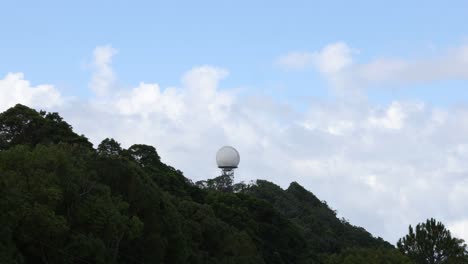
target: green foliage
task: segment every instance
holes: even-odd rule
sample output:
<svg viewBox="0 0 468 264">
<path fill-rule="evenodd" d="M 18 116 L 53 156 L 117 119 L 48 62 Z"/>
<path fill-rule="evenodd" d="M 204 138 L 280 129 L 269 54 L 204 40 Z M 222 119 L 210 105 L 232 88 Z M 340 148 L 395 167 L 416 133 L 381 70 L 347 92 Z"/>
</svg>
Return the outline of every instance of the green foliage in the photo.
<svg viewBox="0 0 468 264">
<path fill-rule="evenodd" d="M 7 149 L 12 146 L 19 145 L 28 145 L 33 146 L 37 144 L 47 144 L 64 142 L 72 144 L 79 144 L 91 148 L 92 144 L 88 141 L 86 137 L 75 134 L 72 130 L 71 126 L 67 123 L 56 113 L 47 113 L 43 111 L 39 112 L 19 104 L 0 114 L 0 150 Z"/>
<path fill-rule="evenodd" d="M 97 149 L 97 153 L 102 156 L 112 157 L 116 157 L 120 155 L 122 153 L 122 149 L 119 143 L 113 139 L 106 138 L 99 144 Z"/>
<path fill-rule="evenodd" d="M 307 242 L 308 251 L 320 254 L 337 253 L 346 248 L 353 247 L 383 247 L 392 248 L 391 245 L 379 238 L 375 238 L 362 228 L 353 226 L 347 222 L 337 218 L 335 211 L 331 210 L 326 203 L 320 201 L 320 200 L 297 183 L 293 182 L 285 192 L 278 186 L 272 183 L 261 180 L 257 180 L 257 184 L 252 186 L 244 192 L 267 201 L 274 205 L 274 207 L 291 221 L 301 228 L 303 234 Z"/>
<path fill-rule="evenodd" d="M 329 257 L 325 262 L 325 264 L 385 264 L 410 264 L 412 263 L 409 258 L 408 258 L 395 249 L 381 248 L 376 249 L 362 248 L 350 248 L 345 250 L 339 254 L 335 254 Z"/>
<path fill-rule="evenodd" d="M 446 229 L 444 225 L 432 218 L 423 223 L 417 224 L 415 231 L 410 224 L 409 229 L 409 234 L 398 240 L 397 245 L 398 249 L 404 254 L 408 256 L 417 264 L 459 264 L 468 263 L 468 254 L 467 247 L 463 240 L 452 237 L 450 231 Z"/>
<path fill-rule="evenodd" d="M 208 188 L 215 189 L 213 190 L 228 192 L 232 192 L 233 190 L 232 186 L 234 181 L 233 176 L 227 175 L 222 175 L 213 179 L 209 179 L 207 182 L 207 183 Z"/>
<path fill-rule="evenodd" d="M 160 165 L 160 158 L 156 150 L 153 146 L 144 145 L 140 144 L 136 144 L 131 146 L 128 150 L 129 155 L 139 164 L 143 167 L 151 166 Z"/>
</svg>

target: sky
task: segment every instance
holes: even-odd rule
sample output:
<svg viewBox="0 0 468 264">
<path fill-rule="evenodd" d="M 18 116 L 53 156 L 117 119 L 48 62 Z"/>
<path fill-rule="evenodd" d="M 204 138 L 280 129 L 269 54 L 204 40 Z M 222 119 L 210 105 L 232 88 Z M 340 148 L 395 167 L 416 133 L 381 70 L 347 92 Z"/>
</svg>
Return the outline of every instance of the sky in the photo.
<svg viewBox="0 0 468 264">
<path fill-rule="evenodd" d="M 392 243 L 406 234 L 408 227 L 432 217 L 442 221 L 457 236 L 468 241 L 468 40 L 468 3 L 464 1 L 133 1 L 0 1 L 2 8 L 0 18 L 0 112 L 18 103 L 59 113 L 81 134 L 85 134 L 96 145 L 107 137 L 115 138 L 125 148 L 137 143 L 154 145 L 164 162 L 182 170 L 193 181 L 214 177 L 219 174 L 214 157 L 220 146 L 231 145 L 239 149 L 241 160 L 235 181 L 266 179 L 286 188 L 290 182 L 296 181 L 325 201 L 343 217 Z"/>
</svg>

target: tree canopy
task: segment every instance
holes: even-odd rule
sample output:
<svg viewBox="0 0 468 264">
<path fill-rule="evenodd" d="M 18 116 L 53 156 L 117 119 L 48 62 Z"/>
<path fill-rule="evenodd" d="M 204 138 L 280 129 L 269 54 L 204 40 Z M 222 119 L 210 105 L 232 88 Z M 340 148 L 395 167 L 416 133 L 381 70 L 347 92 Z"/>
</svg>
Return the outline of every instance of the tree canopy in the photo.
<svg viewBox="0 0 468 264">
<path fill-rule="evenodd" d="M 427 222 L 417 224 L 415 229 L 410 225 L 408 234 L 397 242 L 398 249 L 404 254 L 408 256 L 417 264 L 459 264 L 468 263 L 468 254 L 467 247 L 462 239 L 454 238 L 449 231 L 442 223 L 432 218 L 425 221 Z"/>
</svg>

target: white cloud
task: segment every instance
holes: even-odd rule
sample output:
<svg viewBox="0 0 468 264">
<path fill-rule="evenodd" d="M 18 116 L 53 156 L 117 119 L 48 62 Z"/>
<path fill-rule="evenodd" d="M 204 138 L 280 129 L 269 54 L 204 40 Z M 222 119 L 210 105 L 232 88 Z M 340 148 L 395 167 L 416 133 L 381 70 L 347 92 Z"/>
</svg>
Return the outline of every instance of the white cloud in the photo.
<svg viewBox="0 0 468 264">
<path fill-rule="evenodd" d="M 112 58 L 118 51 L 111 46 L 108 45 L 104 46 L 99 46 L 94 49 L 92 66 L 93 72 L 92 78 L 89 87 L 93 90 L 96 95 L 101 96 L 106 95 L 114 84 L 116 79 L 115 74 L 111 66 Z"/>
<path fill-rule="evenodd" d="M 450 224 L 448 227 L 454 237 L 455 236 L 461 238 L 465 238 L 465 242 L 468 242 L 467 240 L 468 238 L 468 217 L 467 219 L 456 221 Z"/>
<path fill-rule="evenodd" d="M 173 88 L 169 88 L 161 92 L 158 84 L 147 84 L 142 82 L 135 88 L 127 92 L 120 92 L 113 101 L 115 109 L 124 115 L 144 115 L 146 116 L 152 113 L 157 113 L 165 115 L 175 121 L 184 109 L 184 105 L 180 94 Z"/>
<path fill-rule="evenodd" d="M 332 74 L 338 72 L 352 64 L 352 50 L 345 42 L 338 42 L 337 43 L 333 43 L 326 46 L 321 50 L 317 52 L 291 52 L 278 58 L 276 63 L 285 69 L 305 69 L 311 66 L 315 66 L 319 71 L 325 74 Z"/>
<path fill-rule="evenodd" d="M 315 66 L 316 70 L 322 74 L 339 93 L 347 92 L 348 96 L 350 90 L 360 90 L 371 87 L 394 87 L 400 85 L 415 83 L 424 83 L 441 80 L 459 79 L 464 80 L 468 80 L 468 44 L 462 45 L 429 58 L 389 58 L 383 57 L 374 59 L 364 63 L 354 63 L 353 55 L 358 54 L 344 42 L 338 42 L 327 45 L 319 51 L 309 52 L 292 52 L 277 59 L 276 63 L 280 65 L 285 69 L 304 69 L 310 66 Z"/>
<path fill-rule="evenodd" d="M 341 71 L 352 64 L 353 61 L 352 56 L 352 50 L 347 44 L 342 42 L 337 42 L 339 43 L 335 43 L 325 46 L 317 55 L 317 66 L 320 72 L 327 74 L 332 74 L 337 73 Z"/>
<path fill-rule="evenodd" d="M 44 84 L 36 86 L 32 86 L 29 81 L 25 80 L 23 73 L 9 73 L 2 79 L 0 79 L 0 111 L 4 111 L 8 108 L 13 106 L 18 103 L 28 105 L 34 107 L 43 107 L 48 108 L 60 105 L 63 101 L 63 99 L 58 91 L 51 85 Z"/>
<path fill-rule="evenodd" d="M 401 104 L 397 102 L 395 102 L 387 109 L 386 109 L 385 113 L 380 117 L 373 116 L 369 117 L 369 123 L 372 125 L 379 126 L 388 129 L 400 129 L 404 126 L 404 121 L 406 117 Z"/>
<path fill-rule="evenodd" d="M 462 45 L 454 49 L 450 50 L 431 58 L 410 59 L 396 58 L 380 58 L 363 64 L 357 65 L 346 74 L 353 75 L 356 81 L 363 85 L 386 84 L 386 86 L 404 83 L 417 83 L 451 79 L 468 79 L 468 45 Z"/>
<path fill-rule="evenodd" d="M 457 224 L 460 219 L 468 219 L 468 209 L 465 204 L 468 174 L 468 108 L 462 106 L 455 108 L 435 108 L 420 102 L 395 101 L 389 104 L 378 104 L 365 101 L 356 103 L 337 100 L 324 101 L 312 100 L 306 110 L 298 112 L 290 105 L 278 102 L 268 97 L 257 98 L 237 95 L 233 89 L 222 87 L 222 80 L 228 76 L 227 70 L 211 66 L 191 68 L 174 87 L 162 87 L 155 83 L 141 83 L 132 88 L 88 100 L 54 106 L 54 111 L 59 111 L 74 127 L 78 133 L 85 133 L 95 144 L 107 137 L 113 137 L 127 147 L 138 142 L 154 145 L 165 162 L 184 171 L 185 175 L 194 180 L 206 179 L 218 175 L 214 155 L 219 147 L 227 144 L 235 146 L 241 153 L 241 162 L 236 174 L 236 180 L 267 179 L 286 187 L 291 181 L 297 181 L 329 204 L 354 224 L 363 226 L 374 234 L 382 236 L 392 242 L 406 233 L 408 224 L 414 225 L 430 217 L 435 217 L 450 225 L 456 234 L 468 240 L 465 231 L 458 231 L 463 224 Z M 331 66 L 323 66 L 326 72 L 343 72 L 355 67 L 351 60 L 345 59 L 349 52 L 342 48 L 331 48 L 322 54 L 341 54 Z M 39 107 L 54 101 L 43 98 L 33 106 Z M 27 84 L 23 90 L 37 89 Z M 112 72 L 109 59 L 106 67 Z"/>
</svg>

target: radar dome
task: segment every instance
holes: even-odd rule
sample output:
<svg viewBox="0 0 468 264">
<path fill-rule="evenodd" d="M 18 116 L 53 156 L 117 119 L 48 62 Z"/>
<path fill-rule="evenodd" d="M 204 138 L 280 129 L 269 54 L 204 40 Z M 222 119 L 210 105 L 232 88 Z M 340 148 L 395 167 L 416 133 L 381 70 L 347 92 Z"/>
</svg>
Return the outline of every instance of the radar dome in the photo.
<svg viewBox="0 0 468 264">
<path fill-rule="evenodd" d="M 218 150 L 218 151 L 216 155 L 216 161 L 219 168 L 232 169 L 237 168 L 238 165 L 240 161 L 240 156 L 237 150 L 234 148 L 230 146 L 225 146 Z"/>
</svg>

